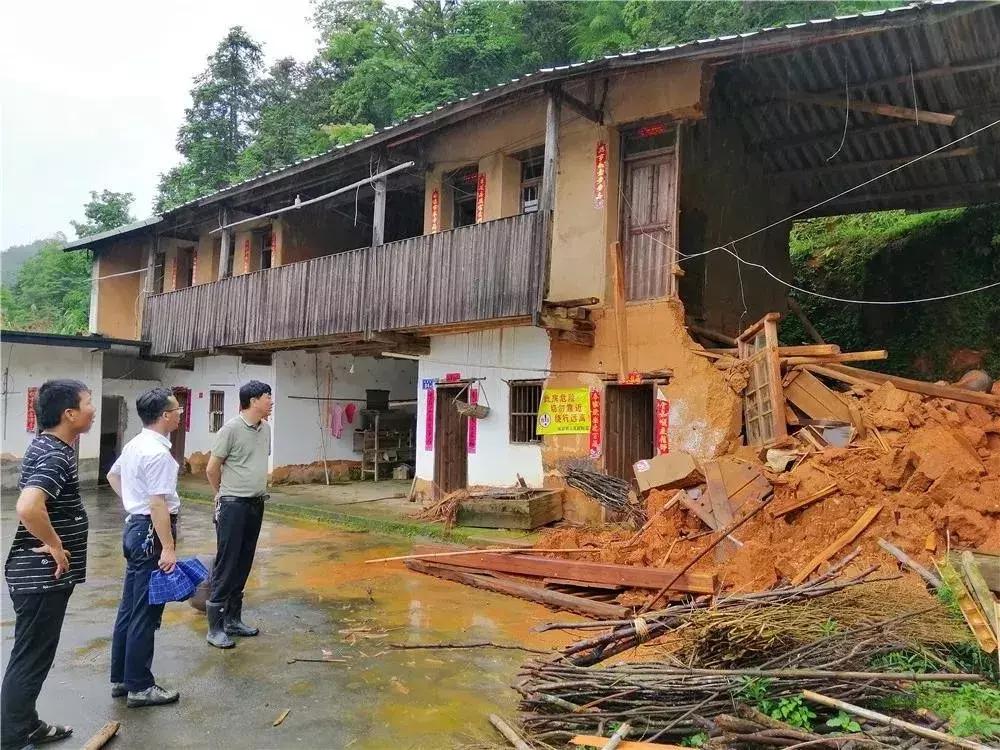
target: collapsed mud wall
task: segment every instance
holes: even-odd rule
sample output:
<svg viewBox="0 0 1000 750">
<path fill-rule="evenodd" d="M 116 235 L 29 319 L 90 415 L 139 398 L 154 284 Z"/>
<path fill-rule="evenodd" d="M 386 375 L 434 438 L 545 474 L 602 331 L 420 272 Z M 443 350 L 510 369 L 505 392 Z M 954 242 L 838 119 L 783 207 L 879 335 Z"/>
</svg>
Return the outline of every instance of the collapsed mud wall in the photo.
<svg viewBox="0 0 1000 750">
<path fill-rule="evenodd" d="M 628 370 L 642 373 L 669 370 L 671 374 L 663 390 L 669 402 L 669 445 L 671 451 L 683 451 L 700 458 L 708 458 L 722 454 L 738 443 L 741 429 L 741 399 L 722 373 L 711 365 L 709 360 L 691 352 L 696 346 L 684 327 L 684 309 L 678 300 L 660 300 L 647 303 L 631 304 L 626 307 Z M 556 341 L 552 342 L 552 373 L 546 386 L 556 388 L 582 387 L 597 388 L 604 396 L 607 375 L 617 372 L 619 360 L 614 308 L 601 308 L 591 313 L 596 325 L 594 348 L 588 348 Z M 543 444 L 543 462 L 547 484 L 561 484 L 560 467 L 567 459 L 587 458 L 590 453 L 588 435 L 547 436 Z M 575 490 L 567 489 L 564 496 L 564 511 L 567 519 L 584 522 L 601 520 L 601 507 Z"/>
</svg>

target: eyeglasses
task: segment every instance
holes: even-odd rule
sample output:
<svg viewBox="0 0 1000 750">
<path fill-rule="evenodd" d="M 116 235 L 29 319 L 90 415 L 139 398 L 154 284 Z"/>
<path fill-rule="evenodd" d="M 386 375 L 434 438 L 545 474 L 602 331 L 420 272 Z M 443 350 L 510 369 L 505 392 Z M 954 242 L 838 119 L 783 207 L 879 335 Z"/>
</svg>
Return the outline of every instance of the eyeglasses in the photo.
<svg viewBox="0 0 1000 750">
<path fill-rule="evenodd" d="M 168 412 L 176 411 L 182 414 L 183 414 L 185 410 L 184 409 L 183 407 L 178 407 L 174 408 L 165 410 L 165 413 Z"/>
</svg>

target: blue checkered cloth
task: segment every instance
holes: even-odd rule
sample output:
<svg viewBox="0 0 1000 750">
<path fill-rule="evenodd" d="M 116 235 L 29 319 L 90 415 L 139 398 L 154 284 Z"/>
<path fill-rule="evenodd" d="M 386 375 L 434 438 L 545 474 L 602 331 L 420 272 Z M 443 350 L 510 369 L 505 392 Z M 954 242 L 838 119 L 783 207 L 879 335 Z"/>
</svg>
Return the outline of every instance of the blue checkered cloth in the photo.
<svg viewBox="0 0 1000 750">
<path fill-rule="evenodd" d="M 173 601 L 181 602 L 191 597 L 200 583 L 208 577 L 208 571 L 202 563 L 195 558 L 178 561 L 173 571 L 168 574 L 158 569 L 151 572 L 148 595 L 148 601 L 150 605 L 158 605 Z"/>
</svg>

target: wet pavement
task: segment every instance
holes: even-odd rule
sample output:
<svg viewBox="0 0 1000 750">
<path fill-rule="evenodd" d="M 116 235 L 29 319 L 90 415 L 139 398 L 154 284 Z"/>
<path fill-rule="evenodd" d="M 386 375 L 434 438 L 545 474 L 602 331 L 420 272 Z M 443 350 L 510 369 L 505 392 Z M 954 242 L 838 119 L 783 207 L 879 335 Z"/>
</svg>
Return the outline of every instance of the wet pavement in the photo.
<svg viewBox="0 0 1000 750">
<path fill-rule="evenodd" d="M 490 735 L 485 719 L 489 712 L 512 713 L 517 695 L 509 687 L 527 653 L 490 649 L 452 650 L 389 650 L 387 644 L 489 641 L 545 648 L 564 643 L 562 634 L 530 634 L 533 624 L 551 619 L 551 613 L 539 606 L 409 572 L 397 563 L 364 565 L 364 559 L 408 553 L 413 542 L 371 534 L 343 532 L 318 525 L 265 521 L 247 594 L 244 619 L 262 628 L 261 635 L 224 652 L 206 645 L 204 617 L 187 603 L 168 604 L 157 639 L 154 672 L 162 685 L 181 690 L 181 700 L 175 706 L 133 709 L 110 697 L 108 680 L 110 635 L 118 603 L 123 567 L 120 539 L 122 513 L 116 497 L 102 492 L 86 498 L 91 521 L 88 580 L 72 597 L 56 661 L 38 705 L 42 719 L 74 726 L 76 738 L 53 747 L 77 747 L 108 720 L 121 720 L 122 728 L 112 747 L 127 748 L 445 748 Z M 181 557 L 214 552 L 214 531 L 207 507 L 188 503 L 181 515 L 178 550 Z M 5 492 L 2 515 L 4 555 L 15 527 L 14 498 Z M 4 659 L 10 651 L 14 614 L 4 585 L 2 622 Z M 286 708 L 292 711 L 279 727 L 271 725 Z M 289 663 L 294 658 L 345 660 Z"/>
</svg>

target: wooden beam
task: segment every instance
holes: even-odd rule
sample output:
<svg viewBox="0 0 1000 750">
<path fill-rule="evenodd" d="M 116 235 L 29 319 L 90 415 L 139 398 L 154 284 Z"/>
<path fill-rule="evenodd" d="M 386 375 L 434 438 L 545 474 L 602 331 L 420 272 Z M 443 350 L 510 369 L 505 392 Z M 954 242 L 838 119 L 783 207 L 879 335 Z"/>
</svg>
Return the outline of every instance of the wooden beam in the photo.
<svg viewBox="0 0 1000 750">
<path fill-rule="evenodd" d="M 850 100 L 850 107 L 852 111 L 868 113 L 887 117 L 943 126 L 952 126 L 957 118 L 956 114 L 941 113 L 863 100 L 858 101 Z M 798 105 L 812 105 L 839 109 L 843 111 L 848 107 L 845 99 L 811 94 L 804 92 L 794 92 L 786 95 L 778 94 L 773 98 Z"/>
<path fill-rule="evenodd" d="M 555 86 L 551 91 L 561 102 L 582 116 L 590 120 L 599 125 L 604 125 L 604 116 L 603 112 Z"/>
<path fill-rule="evenodd" d="M 624 258 L 620 242 L 616 241 L 611 244 L 612 262 L 614 278 L 614 303 L 616 327 L 617 356 L 619 365 L 619 382 L 623 381 L 628 372 L 628 345 L 627 336 L 625 279 Z"/>
<path fill-rule="evenodd" d="M 782 364 L 788 366 L 811 364 L 816 364 L 852 362 L 885 360 L 889 357 L 887 350 L 871 350 L 873 351 L 851 352 L 833 355 L 815 357 L 811 356 L 797 356 L 782 358 Z"/>
<path fill-rule="evenodd" d="M 600 602 L 577 596 L 549 590 L 544 588 L 479 574 L 450 565 L 413 560 L 408 560 L 404 564 L 412 570 L 447 580 L 548 605 L 599 619 L 620 619 L 629 616 L 629 610 L 625 607 Z"/>
<path fill-rule="evenodd" d="M 817 176 L 821 176 L 860 169 L 884 169 L 905 164 L 920 156 L 922 152 L 900 157 L 829 164 L 821 166 L 798 169 L 785 170 L 769 173 L 783 179 L 794 179 Z M 978 147 L 973 146 L 952 149 L 931 154 L 920 161 L 937 161 L 976 156 L 979 151 Z"/>
<path fill-rule="evenodd" d="M 832 483 L 798 501 L 779 509 L 772 508 L 770 512 L 773 518 L 778 518 L 793 512 L 804 508 L 822 499 L 836 491 L 838 487 L 837 483 Z"/>
<path fill-rule="evenodd" d="M 558 165 L 558 143 L 560 126 L 561 108 L 560 97 L 550 90 L 547 102 L 543 162 L 543 172 L 541 190 L 539 201 L 539 210 L 546 212 L 552 211 L 555 206 L 555 188 Z"/>
<path fill-rule="evenodd" d="M 832 207 L 842 209 L 846 206 L 859 205 L 889 201 L 897 202 L 912 198 L 917 198 L 941 192 L 952 194 L 956 191 L 970 192 L 977 192 L 982 190 L 996 192 L 1000 191 L 1000 187 L 996 180 L 986 180 L 978 182 L 966 183 L 955 185 L 932 185 L 924 187 L 878 193 L 870 193 L 850 194 L 824 205 L 821 209 L 826 210 Z M 954 205 L 966 205 L 969 201 L 968 196 L 960 196 L 960 200 Z M 807 208 L 812 205 L 812 200 L 799 208 Z M 984 198 L 989 199 L 989 193 Z"/>
<path fill-rule="evenodd" d="M 943 386 L 891 375 L 835 364 L 818 370 L 816 365 L 805 365 L 804 368 L 835 378 L 838 374 L 866 381 L 877 385 L 888 382 L 900 389 L 928 396 L 978 404 L 989 408 L 1000 409 L 1000 396 L 967 390 L 953 386 Z"/>
<path fill-rule="evenodd" d="M 222 279 L 232 274 L 232 270 L 229 265 L 230 255 L 230 249 L 233 239 L 231 230 L 226 229 L 222 231 L 221 235 L 220 254 L 218 278 Z M 220 210 L 220 225 L 224 226 L 229 223 L 229 212 L 228 208 L 224 207 Z"/>
<path fill-rule="evenodd" d="M 712 330 L 699 325 L 691 324 L 685 325 L 689 331 L 703 338 L 720 343 L 724 344 L 730 347 L 735 347 L 737 343 L 736 339 L 723 333 Z"/>
<path fill-rule="evenodd" d="M 821 345 L 827 343 L 813 326 L 796 298 L 789 296 L 786 300 L 790 310 L 796 315 L 806 332 L 816 343 Z"/>
<path fill-rule="evenodd" d="M 466 568 L 542 578 L 559 578 L 619 585 L 634 588 L 656 589 L 669 584 L 674 590 L 694 593 L 712 593 L 714 589 L 714 575 L 688 572 L 674 581 L 676 570 L 546 558 L 535 555 L 496 555 L 485 552 L 481 554 L 466 555 L 456 559 L 450 564 Z"/>
<path fill-rule="evenodd" d="M 797 586 L 804 582 L 815 569 L 861 535 L 872 522 L 882 509 L 882 506 L 870 506 L 853 526 L 843 533 L 827 547 L 810 560 L 806 565 L 791 581 L 792 586 Z"/>
</svg>

